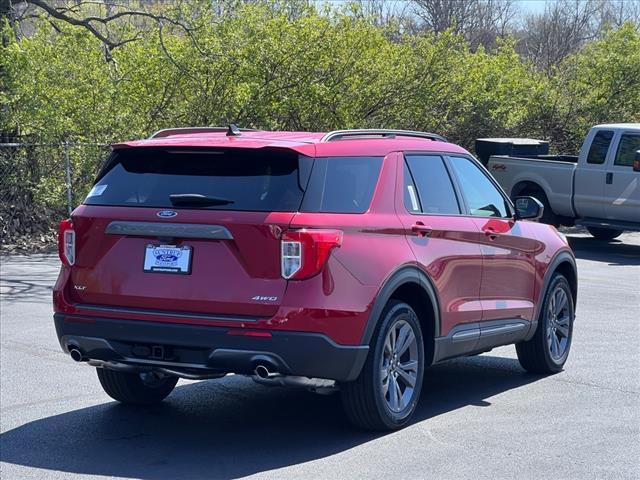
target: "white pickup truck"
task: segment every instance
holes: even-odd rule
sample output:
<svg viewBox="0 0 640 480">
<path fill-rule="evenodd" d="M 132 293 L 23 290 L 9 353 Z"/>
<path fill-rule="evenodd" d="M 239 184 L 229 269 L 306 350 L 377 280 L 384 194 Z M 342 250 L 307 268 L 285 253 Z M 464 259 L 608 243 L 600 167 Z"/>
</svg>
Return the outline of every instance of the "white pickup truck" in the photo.
<svg viewBox="0 0 640 480">
<path fill-rule="evenodd" d="M 541 201 L 545 210 L 542 222 L 558 225 L 584 225 L 596 239 L 610 240 L 618 236 L 624 231 L 640 231 L 640 131 L 640 123 L 627 124 L 608 124 L 594 126 L 589 132 L 583 144 L 578 157 L 541 155 L 522 157 L 495 155 L 489 156 L 488 169 L 509 195 L 513 198 L 520 196 L 532 196 Z"/>
</svg>

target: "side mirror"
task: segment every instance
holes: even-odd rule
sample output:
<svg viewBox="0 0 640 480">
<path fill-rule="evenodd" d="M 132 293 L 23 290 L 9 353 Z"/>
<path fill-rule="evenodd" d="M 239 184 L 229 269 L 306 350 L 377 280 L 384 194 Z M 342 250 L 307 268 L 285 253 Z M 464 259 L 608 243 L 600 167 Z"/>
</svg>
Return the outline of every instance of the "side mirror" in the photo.
<svg viewBox="0 0 640 480">
<path fill-rule="evenodd" d="M 638 150 L 635 155 L 635 158 L 633 164 L 633 171 L 640 172 L 640 150 Z"/>
<path fill-rule="evenodd" d="M 518 219 L 528 219 L 539 220 L 542 216 L 544 212 L 544 206 L 540 201 L 533 197 L 527 196 L 515 197 L 516 217 Z"/>
</svg>

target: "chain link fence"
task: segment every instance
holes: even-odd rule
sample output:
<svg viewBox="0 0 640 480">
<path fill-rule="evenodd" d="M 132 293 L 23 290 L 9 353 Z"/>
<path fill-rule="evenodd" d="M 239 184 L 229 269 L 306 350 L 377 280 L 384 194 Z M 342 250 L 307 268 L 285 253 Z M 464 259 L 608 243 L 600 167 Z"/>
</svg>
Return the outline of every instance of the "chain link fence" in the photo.
<svg viewBox="0 0 640 480">
<path fill-rule="evenodd" d="M 82 202 L 90 188 L 95 177 L 110 151 L 108 145 L 100 144 L 76 143 L 47 144 L 41 143 L 0 143 L 0 252 L 7 253 L 26 251 L 40 251 L 52 248 L 56 240 L 56 230 L 59 220 L 68 216 L 75 206 Z"/>
</svg>

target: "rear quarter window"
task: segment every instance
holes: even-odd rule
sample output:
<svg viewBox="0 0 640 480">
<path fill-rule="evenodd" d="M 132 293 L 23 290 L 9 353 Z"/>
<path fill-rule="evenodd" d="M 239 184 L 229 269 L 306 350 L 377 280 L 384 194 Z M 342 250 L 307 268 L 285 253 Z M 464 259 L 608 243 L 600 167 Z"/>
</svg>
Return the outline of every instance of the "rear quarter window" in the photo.
<svg viewBox="0 0 640 480">
<path fill-rule="evenodd" d="M 84 203 L 90 205 L 157 207 L 175 207 L 169 196 L 180 194 L 193 194 L 228 200 L 232 203 L 221 205 L 194 205 L 183 208 L 196 208 L 255 211 L 297 211 L 301 204 L 306 182 L 305 173 L 313 160 L 290 151 L 272 150 L 224 149 L 219 150 L 203 149 L 178 150 L 156 149 L 122 149 L 114 153 Z"/>
<path fill-rule="evenodd" d="M 301 210 L 305 212 L 346 213 L 363 213 L 368 210 L 379 176 L 383 158 L 379 157 L 322 157 L 315 159 L 308 186 L 304 199 Z"/>
</svg>

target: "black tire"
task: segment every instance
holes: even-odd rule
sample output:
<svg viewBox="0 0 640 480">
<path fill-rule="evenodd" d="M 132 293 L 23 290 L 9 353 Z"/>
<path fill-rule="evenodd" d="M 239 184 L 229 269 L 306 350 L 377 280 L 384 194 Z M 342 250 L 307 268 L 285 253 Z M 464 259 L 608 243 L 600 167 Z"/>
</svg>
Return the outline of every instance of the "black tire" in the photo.
<svg viewBox="0 0 640 480">
<path fill-rule="evenodd" d="M 379 323 L 373 335 L 368 356 L 364 366 L 359 376 L 355 381 L 347 383 L 341 385 L 341 395 L 344 408 L 348 418 L 356 426 L 371 430 L 393 430 L 401 428 L 409 423 L 417 405 L 422 387 L 424 366 L 424 344 L 419 320 L 415 312 L 408 304 L 396 301 L 391 301 L 382 313 Z M 391 328 L 405 328 L 405 324 L 411 326 L 417 345 L 412 344 L 411 350 L 417 355 L 417 363 L 414 388 L 407 396 L 406 406 L 400 411 L 393 411 L 389 405 L 386 396 L 391 394 L 390 382 L 393 374 L 398 379 L 398 373 L 390 374 L 388 369 L 385 377 L 381 372 L 385 351 L 385 344 Z M 388 392 L 384 393 L 384 381 L 386 377 Z M 402 358 L 407 358 L 402 356 L 397 358 L 396 362 L 402 364 Z M 405 387 L 405 394 L 408 384 L 400 378 Z M 397 389 L 398 382 L 394 380 Z M 389 370 L 393 367 L 388 365 Z"/>
<path fill-rule="evenodd" d="M 175 376 L 160 376 L 150 373 L 141 374 L 117 371 L 104 368 L 97 368 L 97 374 L 100 382 L 105 392 L 112 398 L 122 403 L 144 405 L 158 403 L 165 399 L 173 390 L 178 380 Z"/>
<path fill-rule="evenodd" d="M 623 230 L 605 228 L 597 227 L 587 227 L 587 229 L 591 235 L 595 238 L 599 240 L 608 241 L 615 239 L 623 233 Z"/>
<path fill-rule="evenodd" d="M 546 224 L 552 225 L 558 227 L 560 223 L 557 215 L 552 210 L 547 197 L 543 190 L 535 190 L 531 191 L 526 191 L 517 196 L 530 196 L 535 198 L 541 202 L 544 208 L 542 217 L 540 218 L 540 222 Z"/>
<path fill-rule="evenodd" d="M 556 373 L 561 371 L 568 357 L 572 339 L 573 327 L 575 316 L 575 310 L 570 285 L 563 275 L 555 272 L 547 289 L 539 316 L 536 332 L 530 340 L 516 344 L 516 349 L 519 362 L 524 369 L 531 373 L 550 374 Z M 562 353 L 554 356 L 552 352 L 552 336 L 559 338 L 555 328 L 560 323 L 557 319 L 552 319 L 549 313 L 552 298 L 559 289 L 563 292 L 567 300 L 568 332 Z M 558 341 L 558 346 L 562 345 L 562 341 Z"/>
</svg>

